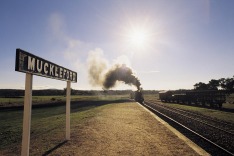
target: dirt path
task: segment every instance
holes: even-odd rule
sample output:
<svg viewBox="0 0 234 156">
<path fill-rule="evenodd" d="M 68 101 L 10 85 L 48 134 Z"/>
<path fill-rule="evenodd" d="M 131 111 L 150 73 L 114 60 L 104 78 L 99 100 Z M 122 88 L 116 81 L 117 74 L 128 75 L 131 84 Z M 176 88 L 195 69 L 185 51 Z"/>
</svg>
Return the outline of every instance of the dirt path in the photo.
<svg viewBox="0 0 234 156">
<path fill-rule="evenodd" d="M 114 104 L 102 106 L 98 114 L 97 114 L 86 122 L 82 127 L 78 125 L 73 125 L 72 131 L 71 140 L 66 143 L 62 146 L 50 153 L 50 155 L 119 155 L 199 155 L 194 151 L 186 144 L 162 124 L 140 106 L 135 103 L 124 103 L 122 104 Z"/>
</svg>

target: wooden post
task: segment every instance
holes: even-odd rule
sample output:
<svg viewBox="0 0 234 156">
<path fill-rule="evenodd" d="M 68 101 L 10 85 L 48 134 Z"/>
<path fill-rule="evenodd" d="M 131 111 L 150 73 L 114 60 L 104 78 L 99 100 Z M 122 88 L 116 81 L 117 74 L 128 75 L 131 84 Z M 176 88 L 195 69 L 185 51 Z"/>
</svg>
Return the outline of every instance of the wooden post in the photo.
<svg viewBox="0 0 234 156">
<path fill-rule="evenodd" d="M 70 140 L 70 101 L 71 87 L 71 81 L 67 81 L 67 85 L 66 96 L 66 140 Z"/>
<path fill-rule="evenodd" d="M 22 143 L 22 148 L 21 155 L 24 156 L 29 156 L 29 152 L 30 138 L 31 118 L 32 100 L 32 89 L 33 75 L 28 73 L 26 73 L 25 88 L 24 104 L 24 108 L 23 125 Z"/>
</svg>

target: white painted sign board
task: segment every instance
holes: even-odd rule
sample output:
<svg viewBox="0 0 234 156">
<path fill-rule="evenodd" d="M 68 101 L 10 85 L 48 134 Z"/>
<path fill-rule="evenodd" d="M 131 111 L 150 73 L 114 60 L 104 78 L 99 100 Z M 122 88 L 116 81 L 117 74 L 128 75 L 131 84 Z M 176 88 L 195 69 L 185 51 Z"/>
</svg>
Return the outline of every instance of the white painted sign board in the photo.
<svg viewBox="0 0 234 156">
<path fill-rule="evenodd" d="M 77 73 L 73 71 L 58 65 L 46 60 L 20 49 L 16 49 L 15 71 L 17 71 L 26 73 L 25 88 L 24 106 L 23 127 L 22 144 L 22 148 L 21 155 L 24 156 L 28 156 L 29 154 L 30 138 L 31 118 L 32 102 L 32 91 L 33 79 L 33 75 L 36 75 L 45 77 L 50 78 L 67 81 L 66 103 L 66 140 L 70 140 L 70 98 L 71 82 L 77 82 Z"/>
</svg>

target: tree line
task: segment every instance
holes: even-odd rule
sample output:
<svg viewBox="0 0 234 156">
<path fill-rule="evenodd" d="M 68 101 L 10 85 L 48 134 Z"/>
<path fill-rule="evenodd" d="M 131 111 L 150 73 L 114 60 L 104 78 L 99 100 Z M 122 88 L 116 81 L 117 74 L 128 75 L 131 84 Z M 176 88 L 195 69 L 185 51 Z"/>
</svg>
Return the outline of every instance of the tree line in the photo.
<svg viewBox="0 0 234 156">
<path fill-rule="evenodd" d="M 124 95 L 129 94 L 129 96 L 132 91 L 133 90 L 79 90 L 71 89 L 71 95 Z M 35 96 L 53 96 L 55 95 L 66 96 L 66 88 L 62 89 L 51 89 L 37 90 L 33 90 L 32 95 Z M 0 89 L 0 97 L 9 98 L 14 98 L 23 97 L 24 95 L 24 90 L 16 89 Z M 154 90 L 144 90 L 144 93 L 147 94 L 155 94 L 159 92 L 160 91 Z"/>
<path fill-rule="evenodd" d="M 232 93 L 234 93 L 234 76 L 231 78 L 221 78 L 217 80 L 215 79 L 211 79 L 207 84 L 202 82 L 196 83 L 194 86 L 194 90 L 215 90 L 222 89 Z"/>
</svg>

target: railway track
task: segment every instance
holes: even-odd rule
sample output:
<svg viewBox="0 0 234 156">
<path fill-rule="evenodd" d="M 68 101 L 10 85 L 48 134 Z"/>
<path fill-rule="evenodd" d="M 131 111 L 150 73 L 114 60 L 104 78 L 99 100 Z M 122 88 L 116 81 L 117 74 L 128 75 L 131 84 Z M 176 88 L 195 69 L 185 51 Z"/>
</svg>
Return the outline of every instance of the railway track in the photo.
<svg viewBox="0 0 234 156">
<path fill-rule="evenodd" d="M 233 125 L 228 124 L 224 124 L 219 121 L 216 122 L 215 120 L 192 112 L 188 112 L 184 110 L 170 107 L 158 103 L 154 101 L 148 101 L 143 104 L 143 105 L 153 112 L 155 113 L 165 120 L 170 124 L 196 143 L 198 144 L 208 152 L 213 155 L 232 155 L 234 156 L 234 136 L 232 127 Z M 223 128 L 224 126 L 222 125 L 227 125 Z"/>
<path fill-rule="evenodd" d="M 154 101 L 150 100 L 149 100 L 146 102 L 153 104 L 155 104 L 164 108 L 168 110 L 169 111 L 171 111 L 183 116 L 184 116 L 191 119 L 192 120 L 197 120 L 195 121 L 200 122 L 216 129 L 219 129 L 220 131 L 224 131 L 224 132 L 234 136 L 234 124 L 233 124 L 216 119 L 193 112 L 190 111 L 177 108 L 173 108 L 164 104 L 160 104 Z"/>
</svg>

